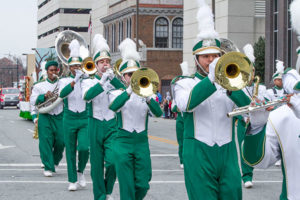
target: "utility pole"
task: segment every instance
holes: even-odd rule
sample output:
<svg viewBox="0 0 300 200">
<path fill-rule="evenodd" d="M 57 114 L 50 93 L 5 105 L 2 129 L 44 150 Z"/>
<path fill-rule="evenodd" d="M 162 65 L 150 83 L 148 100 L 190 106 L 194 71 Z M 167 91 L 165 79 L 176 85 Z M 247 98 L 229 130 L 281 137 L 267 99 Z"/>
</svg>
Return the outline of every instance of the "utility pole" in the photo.
<svg viewBox="0 0 300 200">
<path fill-rule="evenodd" d="M 139 50 L 139 0 L 136 0 L 136 48 L 138 52 Z"/>
</svg>

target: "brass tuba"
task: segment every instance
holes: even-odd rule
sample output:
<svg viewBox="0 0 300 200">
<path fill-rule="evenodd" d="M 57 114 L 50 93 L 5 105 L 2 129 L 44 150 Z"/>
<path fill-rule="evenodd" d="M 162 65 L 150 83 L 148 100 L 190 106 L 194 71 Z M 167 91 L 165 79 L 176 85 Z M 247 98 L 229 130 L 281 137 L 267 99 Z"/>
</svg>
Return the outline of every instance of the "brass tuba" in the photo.
<svg viewBox="0 0 300 200">
<path fill-rule="evenodd" d="M 143 68 L 139 69 L 132 74 L 131 81 L 131 85 L 132 91 L 138 95 L 143 97 L 147 97 L 151 96 L 157 92 L 159 84 L 159 78 L 156 72 L 153 70 L 149 68 Z"/>
<path fill-rule="evenodd" d="M 84 49 L 88 49 L 88 48 L 88 46 L 86 42 L 82 36 L 76 32 L 70 30 L 66 30 L 59 33 L 55 41 L 55 49 L 59 58 L 64 65 L 64 70 L 63 69 L 65 75 L 67 74 L 68 68 L 66 67 L 65 66 L 68 66 L 68 60 L 70 56 L 69 44 L 70 44 L 72 40 L 77 39 L 80 45 L 80 46 L 86 48 Z M 88 50 L 87 51 L 83 53 L 85 54 L 80 56 L 85 60 L 83 60 L 81 68 L 83 72 L 89 75 L 94 75 L 97 71 L 97 70 L 94 63 L 92 58 L 88 55 Z"/>
<path fill-rule="evenodd" d="M 230 91 L 234 91 L 243 89 L 251 80 L 253 71 L 253 67 L 250 60 L 243 54 L 239 52 L 229 52 L 222 56 L 218 61 L 216 65 L 215 72 L 215 81 L 224 88 Z"/>
</svg>

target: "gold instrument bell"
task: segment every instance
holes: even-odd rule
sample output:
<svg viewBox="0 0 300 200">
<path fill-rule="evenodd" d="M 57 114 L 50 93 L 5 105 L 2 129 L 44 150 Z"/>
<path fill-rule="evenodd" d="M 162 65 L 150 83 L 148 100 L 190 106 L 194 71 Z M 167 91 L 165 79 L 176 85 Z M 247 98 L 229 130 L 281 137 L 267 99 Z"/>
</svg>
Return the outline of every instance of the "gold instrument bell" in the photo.
<svg viewBox="0 0 300 200">
<path fill-rule="evenodd" d="M 97 71 L 95 64 L 92 58 L 90 57 L 88 57 L 84 59 L 81 65 L 81 68 L 83 72 L 89 75 L 94 75 Z"/>
<path fill-rule="evenodd" d="M 157 92 L 159 84 L 159 78 L 156 72 L 153 70 L 149 68 L 141 68 L 134 72 L 131 78 L 131 85 L 132 91 L 138 95 L 143 97 L 147 97 L 151 96 Z"/>
<path fill-rule="evenodd" d="M 229 52 L 222 56 L 218 61 L 216 65 L 215 72 L 215 81 L 224 88 L 230 91 L 235 91 L 243 89 L 251 80 L 253 71 L 253 67 L 250 60 L 247 57 L 247 56 L 239 52 Z"/>
</svg>

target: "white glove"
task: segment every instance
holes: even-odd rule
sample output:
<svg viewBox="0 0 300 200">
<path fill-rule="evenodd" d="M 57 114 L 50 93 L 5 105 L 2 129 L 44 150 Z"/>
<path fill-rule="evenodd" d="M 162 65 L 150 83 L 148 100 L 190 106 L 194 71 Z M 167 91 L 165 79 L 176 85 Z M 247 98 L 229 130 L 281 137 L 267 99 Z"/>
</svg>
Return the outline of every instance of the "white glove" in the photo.
<svg viewBox="0 0 300 200">
<path fill-rule="evenodd" d="M 261 109 L 263 110 L 254 111 L 249 113 L 249 115 L 251 126 L 251 134 L 255 134 L 261 131 L 264 126 L 267 122 L 269 117 L 270 112 L 265 110 L 266 109 Z"/>
<path fill-rule="evenodd" d="M 84 73 L 80 70 L 76 69 L 75 71 L 76 73 L 74 80 L 75 84 L 76 83 L 80 80 L 81 77 Z"/>
<path fill-rule="evenodd" d="M 108 69 L 107 69 L 105 73 L 109 74 L 108 75 L 108 77 L 110 80 L 114 78 L 114 73 L 112 69 L 110 68 Z"/>
<path fill-rule="evenodd" d="M 152 98 L 152 96 L 148 96 L 147 98 L 146 96 L 146 102 L 149 103 L 150 103 L 150 102 Z"/>
<path fill-rule="evenodd" d="M 133 94 L 132 93 L 132 89 L 130 85 L 126 90 L 126 91 L 128 94 L 129 95 Z"/>
<path fill-rule="evenodd" d="M 209 72 L 208 77 L 212 83 L 215 81 L 215 68 L 217 63 L 219 59 L 220 58 L 216 58 L 209 66 Z"/>
<path fill-rule="evenodd" d="M 105 83 L 108 79 L 110 75 L 110 74 L 106 72 L 104 73 L 103 73 L 101 78 L 99 82 L 101 85 L 104 85 Z"/>
<path fill-rule="evenodd" d="M 33 120 L 34 124 L 36 124 L 38 120 L 38 118 L 36 118 Z"/>
</svg>

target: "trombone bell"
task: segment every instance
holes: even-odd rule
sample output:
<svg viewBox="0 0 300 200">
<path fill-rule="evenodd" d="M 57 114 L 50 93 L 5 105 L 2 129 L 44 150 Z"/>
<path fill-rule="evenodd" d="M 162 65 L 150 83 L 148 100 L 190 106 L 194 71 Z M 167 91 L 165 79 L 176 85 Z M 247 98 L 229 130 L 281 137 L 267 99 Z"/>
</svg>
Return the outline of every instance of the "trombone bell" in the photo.
<svg viewBox="0 0 300 200">
<path fill-rule="evenodd" d="M 131 85 L 132 91 L 138 95 L 143 97 L 147 97 L 151 96 L 157 92 L 159 84 L 159 78 L 156 72 L 153 70 L 149 68 L 142 68 L 134 72 L 131 78 Z"/>
<path fill-rule="evenodd" d="M 219 60 L 216 65 L 215 72 L 215 81 L 224 88 L 230 91 L 235 91 L 240 90 L 246 86 L 250 81 L 252 77 L 253 70 L 252 69 L 252 65 L 248 58 L 243 54 L 239 52 L 229 52 L 222 56 Z"/>
</svg>

